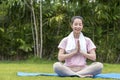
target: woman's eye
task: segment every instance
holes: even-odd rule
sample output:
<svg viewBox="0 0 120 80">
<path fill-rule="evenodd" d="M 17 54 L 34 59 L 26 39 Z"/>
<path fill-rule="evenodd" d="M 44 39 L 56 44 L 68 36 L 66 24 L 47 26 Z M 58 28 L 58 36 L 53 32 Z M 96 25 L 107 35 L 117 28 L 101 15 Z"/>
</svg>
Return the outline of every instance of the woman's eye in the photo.
<svg viewBox="0 0 120 80">
<path fill-rule="evenodd" d="M 82 24 L 80 23 L 75 23 L 74 26 L 79 26 L 77 25 L 82 26 Z"/>
<path fill-rule="evenodd" d="M 79 24 L 77 23 L 73 24 L 76 26 Z"/>
<path fill-rule="evenodd" d="M 82 26 L 81 22 L 79 25 L 80 26 Z"/>
</svg>

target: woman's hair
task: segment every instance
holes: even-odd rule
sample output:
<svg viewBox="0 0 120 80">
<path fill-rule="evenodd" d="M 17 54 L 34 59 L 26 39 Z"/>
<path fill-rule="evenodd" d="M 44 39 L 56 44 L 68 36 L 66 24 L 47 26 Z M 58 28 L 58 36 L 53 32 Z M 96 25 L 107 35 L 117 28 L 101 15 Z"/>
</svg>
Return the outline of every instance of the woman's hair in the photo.
<svg viewBox="0 0 120 80">
<path fill-rule="evenodd" d="M 81 19 L 83 24 L 83 17 L 79 16 L 73 16 L 71 19 L 71 23 L 72 25 L 75 19 Z"/>
</svg>

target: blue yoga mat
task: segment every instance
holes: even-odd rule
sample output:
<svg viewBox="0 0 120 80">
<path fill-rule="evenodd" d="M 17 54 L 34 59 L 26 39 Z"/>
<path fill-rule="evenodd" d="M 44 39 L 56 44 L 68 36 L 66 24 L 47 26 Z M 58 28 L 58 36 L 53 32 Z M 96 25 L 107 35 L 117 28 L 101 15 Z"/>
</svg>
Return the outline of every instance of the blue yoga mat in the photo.
<svg viewBox="0 0 120 80">
<path fill-rule="evenodd" d="M 35 73 L 31 72 L 33 73 L 29 72 L 17 72 L 17 75 L 20 76 L 60 76 L 55 73 Z M 99 74 L 93 77 L 94 78 L 107 78 L 120 79 L 120 73 L 107 73 L 105 74 Z"/>
<path fill-rule="evenodd" d="M 120 73 L 108 73 L 104 74 L 99 74 L 93 77 L 96 78 L 111 78 L 116 79 L 120 79 Z"/>
<path fill-rule="evenodd" d="M 33 73 L 29 72 L 17 72 L 17 75 L 20 76 L 59 76 L 55 73 L 35 73 L 31 72 Z"/>
</svg>

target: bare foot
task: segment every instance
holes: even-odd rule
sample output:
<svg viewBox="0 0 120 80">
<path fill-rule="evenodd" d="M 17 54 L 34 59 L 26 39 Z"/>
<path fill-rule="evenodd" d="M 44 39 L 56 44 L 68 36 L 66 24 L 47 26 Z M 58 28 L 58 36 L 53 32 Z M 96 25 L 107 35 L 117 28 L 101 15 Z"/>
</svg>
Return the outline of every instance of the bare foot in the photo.
<svg viewBox="0 0 120 80">
<path fill-rule="evenodd" d="M 80 78 L 87 78 L 88 77 L 89 78 L 94 76 L 92 75 L 79 75 Z"/>
</svg>

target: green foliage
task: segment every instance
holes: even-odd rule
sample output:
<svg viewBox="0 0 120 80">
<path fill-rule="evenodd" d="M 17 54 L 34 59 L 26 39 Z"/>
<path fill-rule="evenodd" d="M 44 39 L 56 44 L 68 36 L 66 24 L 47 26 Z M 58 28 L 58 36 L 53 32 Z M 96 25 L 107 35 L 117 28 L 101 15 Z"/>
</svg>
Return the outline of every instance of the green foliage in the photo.
<svg viewBox="0 0 120 80">
<path fill-rule="evenodd" d="M 89 37 L 93 40 L 97 47 L 96 51 L 97 53 L 97 59 L 98 61 L 114 63 L 115 62 L 119 63 L 120 61 L 120 43 L 119 45 L 120 39 L 120 32 L 119 28 L 120 24 L 120 1 L 118 0 L 105 1 L 103 0 L 90 0 L 92 1 L 86 0 L 44 0 L 42 1 L 43 31 L 43 58 L 45 58 L 49 60 L 54 59 L 56 60 L 57 58 L 58 51 L 57 47 L 61 39 L 66 36 L 71 32 L 70 24 L 70 20 L 72 16 L 76 15 L 80 15 L 83 16 L 84 20 L 84 29 L 83 31 L 85 35 Z M 34 24 L 31 24 L 31 10 L 30 1 L 28 0 L 5 0 L 7 1 L 2 0 L 0 6 L 0 39 L 0 51 L 2 58 L 0 58 L 0 59 L 4 59 L 6 56 L 8 60 L 11 57 L 18 57 L 22 56 L 23 57 L 27 55 L 28 57 L 34 52 L 33 49 L 33 37 L 31 27 Z M 39 27 L 38 22 L 39 24 L 39 6 L 40 4 L 36 1 L 34 1 L 34 5 L 37 22 L 37 26 Z"/>
</svg>

